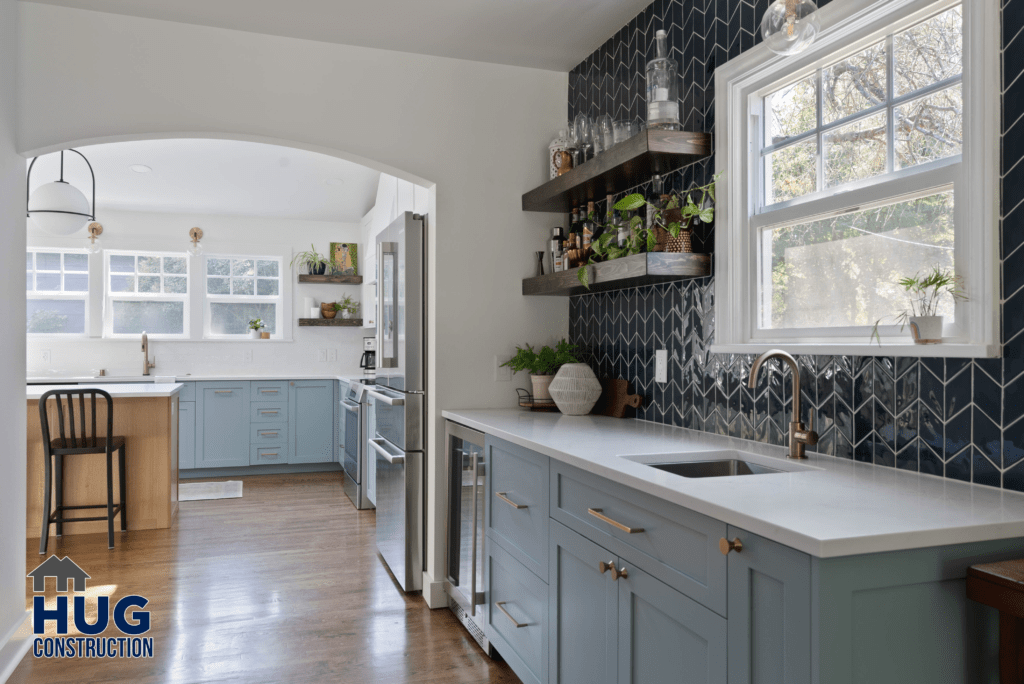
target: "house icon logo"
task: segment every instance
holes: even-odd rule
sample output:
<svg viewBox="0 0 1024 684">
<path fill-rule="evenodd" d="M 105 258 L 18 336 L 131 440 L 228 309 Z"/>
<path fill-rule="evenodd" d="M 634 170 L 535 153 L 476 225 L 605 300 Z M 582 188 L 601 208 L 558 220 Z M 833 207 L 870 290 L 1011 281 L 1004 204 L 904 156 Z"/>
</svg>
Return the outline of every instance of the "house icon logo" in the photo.
<svg viewBox="0 0 1024 684">
<path fill-rule="evenodd" d="M 35 638 L 33 642 L 33 655 L 38 658 L 153 658 L 153 638 L 144 636 L 150 629 L 150 612 L 143 610 L 149 602 L 145 597 L 137 595 L 123 596 L 111 607 L 112 597 L 96 591 L 95 621 L 91 623 L 87 621 L 86 597 L 87 581 L 92 577 L 67 556 L 62 559 L 53 554 L 26 576 L 32 580 L 33 596 L 32 622 Z M 44 594 L 48 577 L 53 577 L 58 594 L 49 608 Z M 112 622 L 121 636 L 111 636 L 108 627 Z M 74 632 L 69 631 L 73 620 Z M 49 636 L 46 630 L 52 625 Z"/>
<path fill-rule="evenodd" d="M 84 592 L 86 588 L 86 580 L 92 578 L 88 574 L 67 556 L 59 560 L 56 555 L 52 555 L 26 576 L 33 579 L 33 592 L 39 593 L 45 591 L 45 579 L 53 576 L 56 580 L 57 591 L 66 593 L 69 591 L 68 584 L 69 580 L 73 580 L 73 590 L 77 592 Z"/>
</svg>

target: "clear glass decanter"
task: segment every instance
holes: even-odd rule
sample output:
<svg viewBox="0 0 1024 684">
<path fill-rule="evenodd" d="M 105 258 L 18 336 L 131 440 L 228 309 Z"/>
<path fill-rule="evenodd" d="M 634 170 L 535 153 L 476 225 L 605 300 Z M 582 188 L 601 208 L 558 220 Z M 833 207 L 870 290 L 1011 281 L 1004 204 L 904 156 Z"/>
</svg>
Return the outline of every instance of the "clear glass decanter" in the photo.
<svg viewBox="0 0 1024 684">
<path fill-rule="evenodd" d="M 667 34 L 663 29 L 656 32 L 656 57 L 647 64 L 648 129 L 679 130 L 678 77 L 678 66 L 675 60 L 668 57 Z"/>
</svg>

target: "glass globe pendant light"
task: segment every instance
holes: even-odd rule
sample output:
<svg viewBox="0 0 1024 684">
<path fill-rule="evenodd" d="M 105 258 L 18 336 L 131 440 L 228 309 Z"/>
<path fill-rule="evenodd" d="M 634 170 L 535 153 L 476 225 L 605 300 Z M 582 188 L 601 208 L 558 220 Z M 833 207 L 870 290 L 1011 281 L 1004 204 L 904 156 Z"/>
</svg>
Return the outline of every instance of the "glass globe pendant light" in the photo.
<svg viewBox="0 0 1024 684">
<path fill-rule="evenodd" d="M 30 192 L 31 172 L 38 158 L 34 158 L 29 166 L 26 193 L 26 201 L 27 215 L 39 229 L 54 235 L 67 236 L 79 231 L 95 220 L 95 176 L 88 160 L 78 150 L 70 149 L 83 159 L 88 167 L 92 180 L 92 200 L 91 205 L 82 192 L 64 180 L 64 151 L 60 151 L 60 178 L 56 181 L 44 184 Z"/>
<path fill-rule="evenodd" d="M 761 27 L 762 36 L 769 49 L 777 54 L 788 55 L 796 54 L 807 49 L 817 36 L 820 26 L 816 12 L 818 7 L 810 0 L 775 0 L 769 7 L 762 18 Z"/>
</svg>

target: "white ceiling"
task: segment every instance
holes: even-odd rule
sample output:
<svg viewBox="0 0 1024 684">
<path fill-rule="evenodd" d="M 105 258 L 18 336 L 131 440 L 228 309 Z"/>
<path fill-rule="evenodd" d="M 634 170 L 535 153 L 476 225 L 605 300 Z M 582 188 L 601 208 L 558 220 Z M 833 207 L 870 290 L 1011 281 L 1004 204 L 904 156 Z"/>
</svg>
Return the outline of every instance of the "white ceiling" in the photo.
<svg viewBox="0 0 1024 684">
<path fill-rule="evenodd" d="M 42 3 L 126 15 L 343 44 L 568 72 L 648 5 L 651 0 L 361 0 L 53 0 L 31 0 Z"/>
<path fill-rule="evenodd" d="M 275 217 L 356 223 L 374 206 L 380 172 L 351 162 L 309 151 L 251 142 L 201 139 L 171 139 L 163 140 L 114 143 L 77 148 L 89 159 L 96 176 L 96 198 L 98 217 L 106 209 L 137 211 Z M 65 153 L 65 179 L 91 197 L 88 168 L 75 153 Z M 59 178 L 60 155 L 55 153 L 40 157 L 32 171 L 31 189 Z M 153 169 L 148 174 L 131 171 L 131 165 L 146 165 Z"/>
</svg>

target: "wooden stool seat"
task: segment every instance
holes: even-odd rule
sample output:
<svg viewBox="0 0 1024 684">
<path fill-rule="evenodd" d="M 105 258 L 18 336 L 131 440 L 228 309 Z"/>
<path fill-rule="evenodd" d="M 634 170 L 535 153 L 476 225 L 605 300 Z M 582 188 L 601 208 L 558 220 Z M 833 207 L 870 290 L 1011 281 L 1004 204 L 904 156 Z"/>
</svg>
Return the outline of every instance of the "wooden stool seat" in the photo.
<svg viewBox="0 0 1024 684">
<path fill-rule="evenodd" d="M 966 584 L 968 598 L 998 610 L 1000 617 L 1000 684 L 1024 684 L 1024 559 L 975 565 L 968 569 Z"/>
<path fill-rule="evenodd" d="M 54 389 L 43 394 L 39 401 L 39 408 L 45 463 L 45 488 L 43 502 L 43 515 L 39 554 L 46 554 L 50 525 L 56 525 L 57 536 L 62 536 L 64 523 L 106 520 L 108 524 L 108 548 L 114 548 L 114 517 L 120 515 L 121 531 L 127 530 L 126 441 L 124 437 L 113 435 L 113 400 L 107 391 L 94 388 Z M 64 506 L 63 458 L 85 454 L 106 454 L 106 504 Z M 107 416 L 106 435 L 99 435 L 97 431 L 97 399 L 106 401 Z M 66 517 L 64 511 L 106 508 L 106 515 L 93 517 Z M 115 451 L 119 456 L 119 503 L 114 503 L 113 462 Z M 50 399 L 54 399 L 59 436 L 51 437 L 50 418 L 47 407 Z M 87 421 L 87 407 L 91 409 L 91 416 Z M 55 503 L 51 514 L 51 495 Z M 87 404 L 86 397 L 92 399 Z"/>
</svg>

